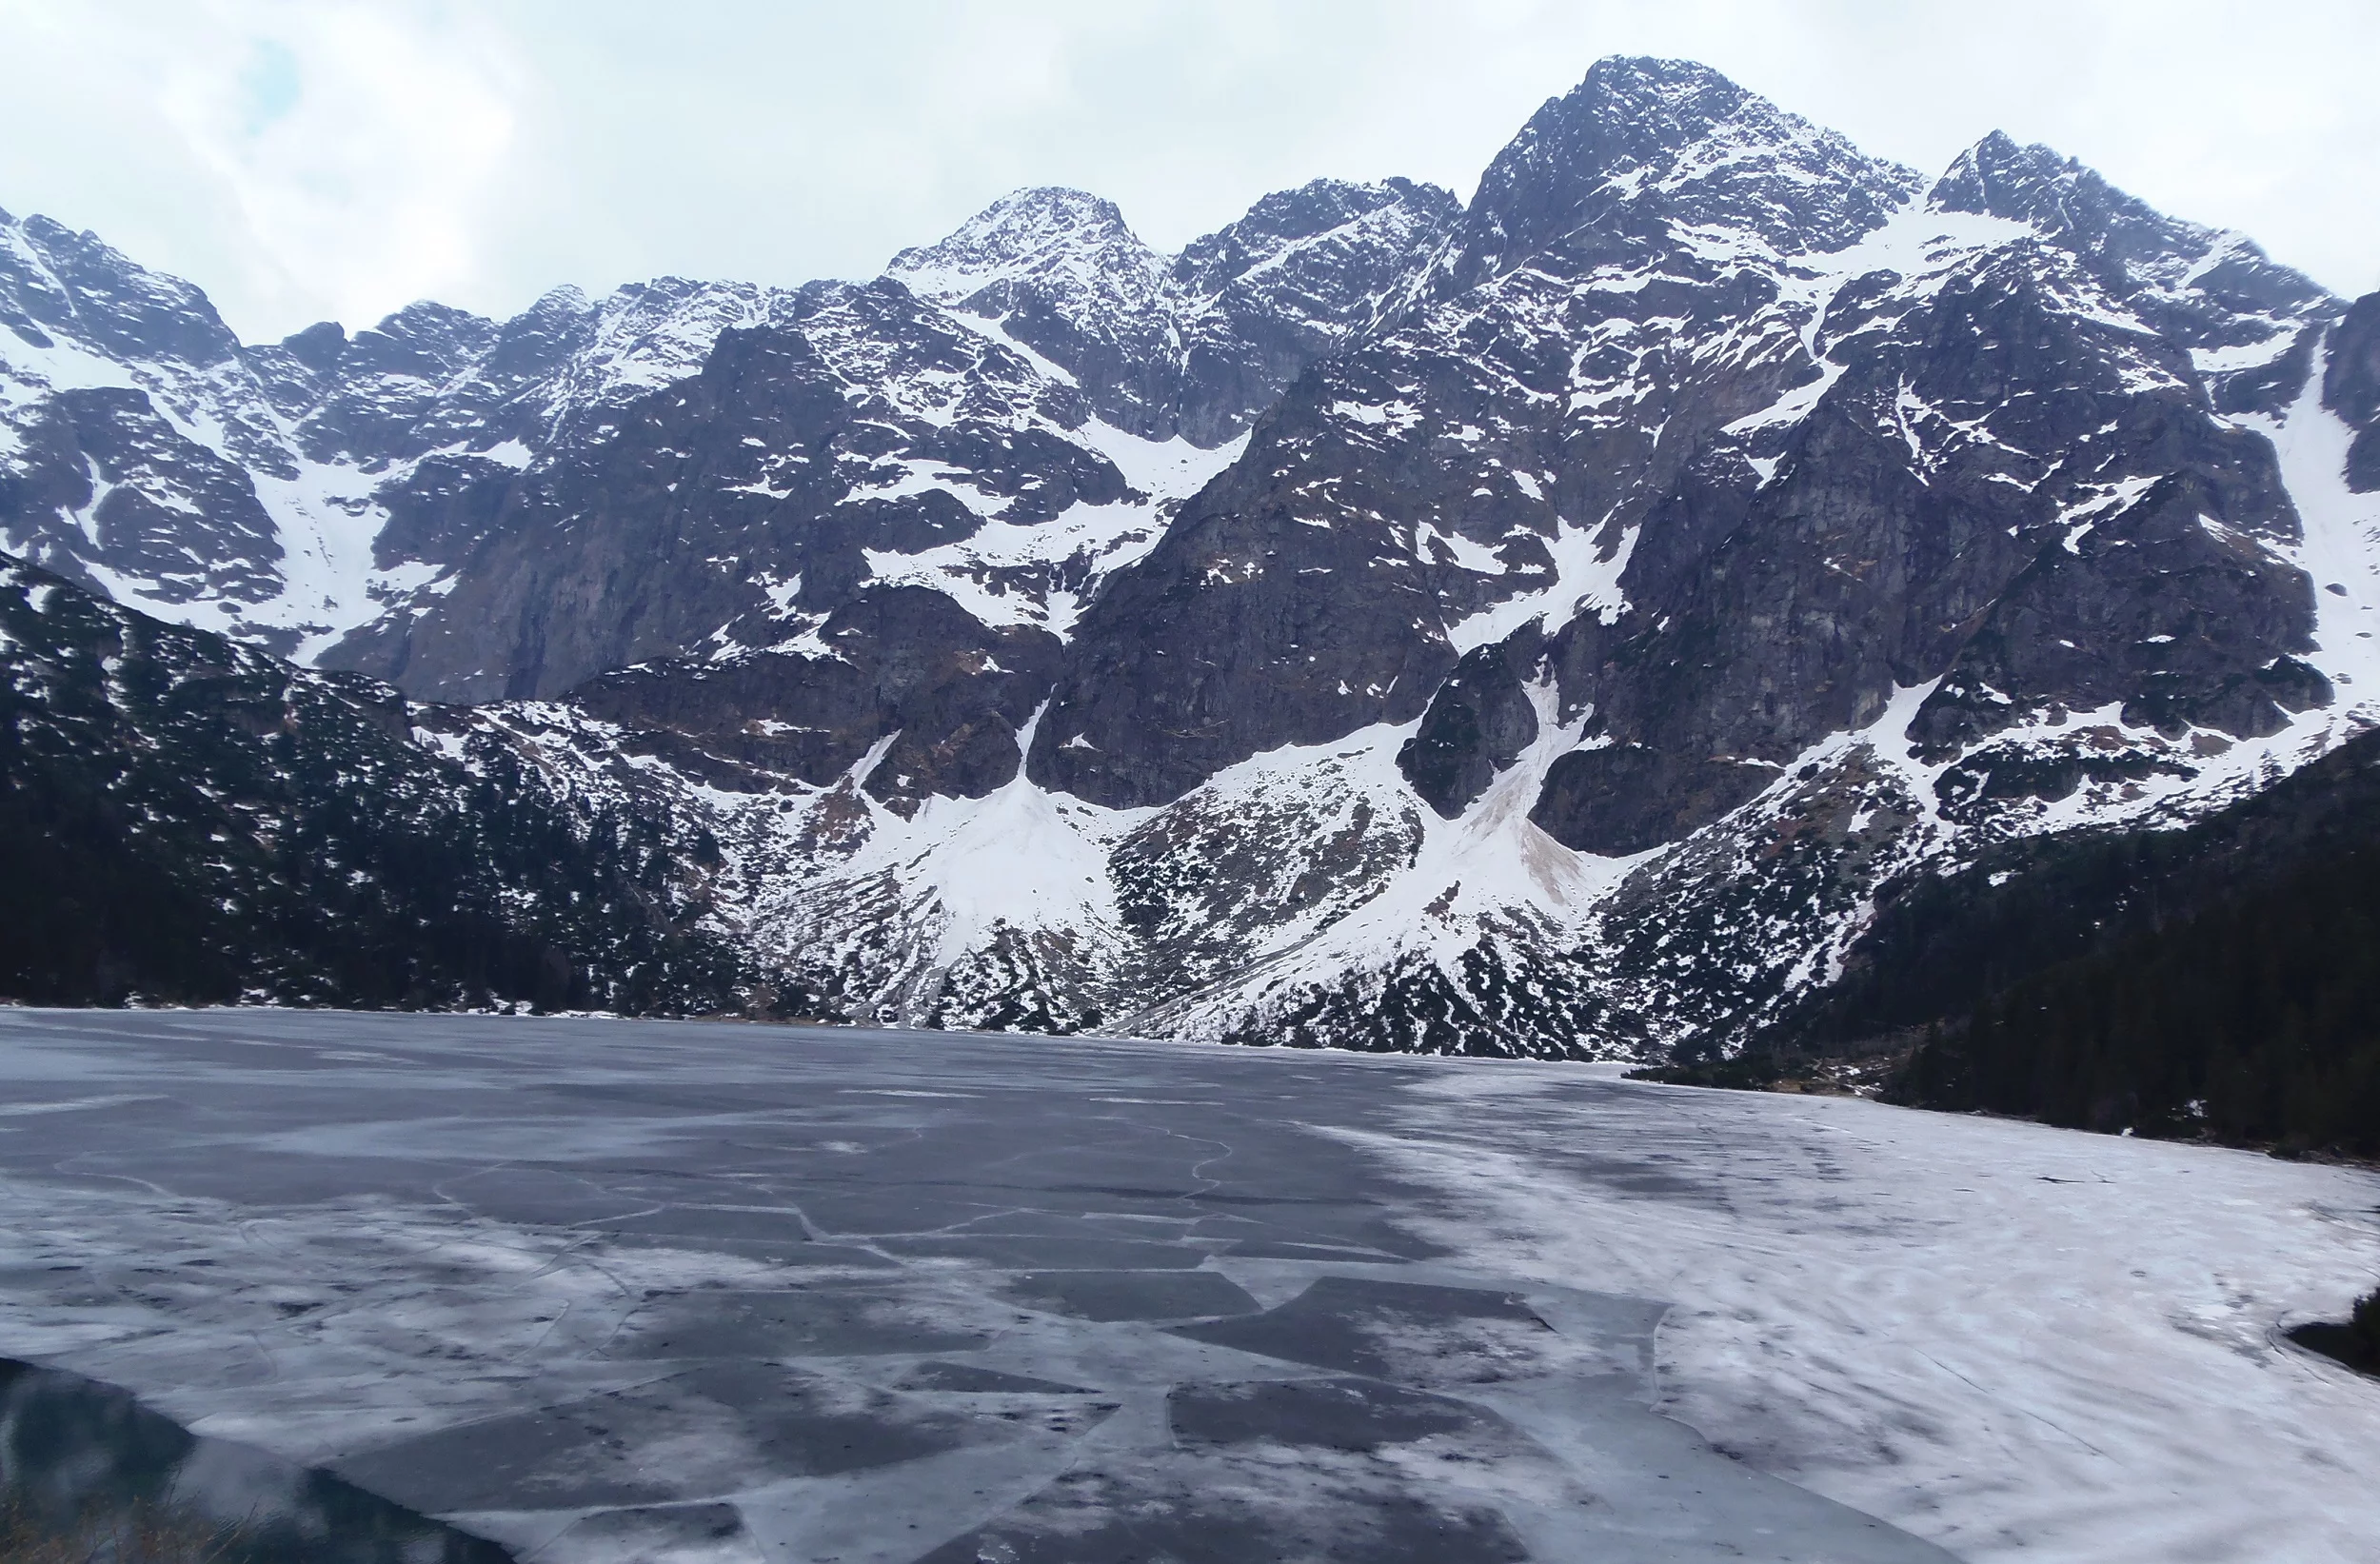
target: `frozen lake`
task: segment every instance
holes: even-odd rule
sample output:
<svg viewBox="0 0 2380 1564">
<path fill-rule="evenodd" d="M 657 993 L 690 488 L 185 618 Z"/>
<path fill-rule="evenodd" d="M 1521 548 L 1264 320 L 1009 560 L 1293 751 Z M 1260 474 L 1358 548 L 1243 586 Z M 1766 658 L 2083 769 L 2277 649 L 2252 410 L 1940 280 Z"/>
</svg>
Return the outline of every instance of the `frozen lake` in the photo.
<svg viewBox="0 0 2380 1564">
<path fill-rule="evenodd" d="M 1872 1106 L 1636 1085 L 1602 1070 L 1030 1039 L 677 1023 L 321 1014 L 0 1012 L 0 1353 L 125 1387 L 194 1432 L 309 1467 L 541 1560 L 991 1561 L 1491 1560 L 2366 1559 L 2380 1529 L 2380 1386 L 2277 1339 L 2380 1278 L 2380 1180 L 2360 1172 Z"/>
</svg>

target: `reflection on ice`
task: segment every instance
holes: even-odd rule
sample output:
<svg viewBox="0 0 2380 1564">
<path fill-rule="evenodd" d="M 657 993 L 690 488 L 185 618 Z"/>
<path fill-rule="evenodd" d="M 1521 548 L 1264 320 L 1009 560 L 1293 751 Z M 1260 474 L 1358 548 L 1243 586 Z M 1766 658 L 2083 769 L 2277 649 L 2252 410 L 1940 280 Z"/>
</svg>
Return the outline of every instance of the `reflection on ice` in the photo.
<svg viewBox="0 0 2380 1564">
<path fill-rule="evenodd" d="M 236 1443 L 195 1435 L 121 1390 L 80 1376 L 0 1358 L 0 1495 L 30 1529 L 80 1539 L 79 1559 L 93 1537 L 126 1540 L 147 1534 L 159 1553 L 228 1564 L 511 1564 L 507 1550 L 406 1510 L 327 1473 L 298 1466 Z"/>
</svg>

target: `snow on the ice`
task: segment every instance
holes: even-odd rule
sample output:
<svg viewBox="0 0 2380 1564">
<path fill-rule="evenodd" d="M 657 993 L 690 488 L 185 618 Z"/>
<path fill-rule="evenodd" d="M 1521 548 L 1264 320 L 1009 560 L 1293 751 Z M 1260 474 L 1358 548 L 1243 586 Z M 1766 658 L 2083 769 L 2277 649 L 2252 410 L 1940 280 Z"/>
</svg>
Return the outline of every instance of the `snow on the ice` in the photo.
<svg viewBox="0 0 2380 1564">
<path fill-rule="evenodd" d="M 1434 1232 L 1475 1262 L 1524 1275 L 1600 1277 L 1602 1287 L 1675 1300 L 1658 1338 L 1664 1410 L 1740 1457 L 1987 1564 L 2163 1564 L 2187 1559 L 2291 1564 L 2362 1564 L 2380 1532 L 2380 1384 L 2294 1348 L 2280 1336 L 2288 1325 L 2341 1317 L 2349 1299 L 2380 1282 L 2380 1178 L 2363 1170 L 1829 1099 L 1629 1084 L 1604 1099 L 1547 1095 L 1575 1067 L 1514 1065 L 1435 1078 L 1418 1095 L 1438 1104 L 1438 1147 L 1413 1136 L 1359 1138 L 1395 1167 L 1431 1180 L 1450 1203 Z"/>
</svg>

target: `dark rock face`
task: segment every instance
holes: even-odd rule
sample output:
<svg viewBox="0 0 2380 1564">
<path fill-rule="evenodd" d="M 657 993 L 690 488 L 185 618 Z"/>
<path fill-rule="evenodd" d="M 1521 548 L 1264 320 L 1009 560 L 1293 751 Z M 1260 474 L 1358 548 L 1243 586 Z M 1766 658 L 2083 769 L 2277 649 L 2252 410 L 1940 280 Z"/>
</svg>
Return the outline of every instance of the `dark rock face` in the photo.
<svg viewBox="0 0 2380 1564">
<path fill-rule="evenodd" d="M 1394 502 L 1367 485 L 1352 496 L 1338 525 L 1311 525 L 1293 470 L 1273 465 L 1290 459 L 1314 382 L 1306 382 L 1266 425 L 1245 459 L 1191 503 L 1150 556 L 1099 597 L 1080 626 L 1030 762 L 1035 780 L 1109 807 L 1167 803 L 1228 764 L 1282 744 L 1324 742 L 1378 722 L 1401 723 L 1418 716 L 1456 658 L 1435 624 L 1438 612 L 1426 569 L 1398 544 L 1396 525 L 1364 504 Z"/>
<path fill-rule="evenodd" d="M 1571 751 L 1554 762 L 1531 817 L 1534 822 L 1566 846 L 1607 856 L 1632 855 L 1673 841 L 1746 802 L 1778 775 L 1776 767 L 1725 757 L 1696 761 L 1634 743 Z"/>
<path fill-rule="evenodd" d="M 2117 703 L 2123 723 L 2178 735 L 2199 726 L 2242 738 L 2277 732 L 2285 714 L 2330 702 L 2328 680 L 2290 655 L 2312 650 L 2313 587 L 2302 572 L 2280 562 L 2249 532 L 2211 519 L 2207 486 L 2178 475 L 2159 481 L 2139 502 L 2098 525 L 2073 545 L 2047 548 L 2001 594 L 1911 727 L 1911 736 L 1937 754 L 1954 753 L 2051 704 L 2053 716 Z"/>
<path fill-rule="evenodd" d="M 1014 778 L 1021 759 L 1015 737 L 1049 686 L 1060 649 L 1055 638 L 1032 628 L 989 631 L 941 594 L 917 587 L 892 587 L 865 593 L 828 616 L 817 637 L 821 652 L 774 651 L 749 654 L 717 665 L 668 664 L 605 675 L 574 691 L 573 703 L 587 714 L 632 729 L 683 740 L 687 751 L 670 757 L 722 778 L 736 776 L 745 788 L 774 784 L 786 778 L 824 785 L 853 767 L 881 739 L 894 741 L 862 781 L 870 795 L 906 812 L 926 796 L 981 797 Z"/>
<path fill-rule="evenodd" d="M 2112 700 L 2240 735 L 2272 731 L 2269 706 L 2248 693 L 2248 672 L 2310 644 L 2311 584 L 2271 551 L 2298 534 L 2268 445 L 2215 421 L 2185 358 L 2162 338 L 2115 327 L 2073 307 L 2087 283 L 2059 250 L 2021 243 L 1954 270 L 1924 304 L 1862 278 L 1836 294 L 1815 339 L 1836 377 L 1734 519 L 1696 475 L 1648 523 L 1635 557 L 1646 602 L 1613 632 L 1588 625 L 1564 646 L 1565 703 L 1594 705 L 1600 734 L 1670 756 L 1661 775 L 1713 779 L 1739 762 L 1782 765 L 1827 733 L 1866 726 L 1900 690 L 1942 679 L 1912 733 L 1961 742 L 2052 710 L 2091 710 Z M 1569 769 L 1563 793 L 1541 802 L 1538 822 L 1572 845 L 1644 840 L 1642 804 L 1584 782 L 1602 766 L 1643 782 L 1647 762 L 1614 752 Z M 1685 785 L 1672 839 L 1756 792 L 1748 775 L 1739 786 Z M 1603 797 L 1631 819 L 1607 830 L 1595 817 Z M 2298 706 L 2325 697 L 2301 681 L 2287 692 Z"/>
<path fill-rule="evenodd" d="M 1398 752 L 1398 768 L 1414 789 L 1441 818 L 1456 819 L 1483 793 L 1497 772 L 1507 769 L 1537 737 L 1540 723 L 1524 685 L 1524 676 L 1536 664 L 1541 638 L 1532 628 L 1517 633 L 1510 643 L 1478 648 L 1465 656 L 1438 687 L 1416 733 Z"/>
<path fill-rule="evenodd" d="M 260 566 L 278 560 L 281 550 L 274 523 L 260 505 L 247 471 L 181 434 L 140 391 L 125 387 L 63 390 L 48 401 L 25 433 L 22 466 L 0 476 L 0 507 L 58 518 L 33 539 L 39 555 L 61 564 L 104 559 L 156 583 L 156 595 L 168 602 L 229 605 L 268 596 L 273 586 Z"/>
<path fill-rule="evenodd" d="M 2380 292 L 2360 297 L 2343 315 L 2333 332 L 2323 385 L 2323 403 L 2358 431 L 2350 448 L 2347 474 L 2350 487 L 2359 493 L 2380 490 Z"/>
<path fill-rule="evenodd" d="M 612 431 L 568 466 L 479 479 L 462 469 L 447 492 L 401 514 L 423 543 L 457 538 L 468 545 L 460 585 L 414 619 L 354 639 L 332 659 L 407 684 L 474 699 L 558 694 L 609 668 L 710 649 L 766 648 L 801 639 L 874 577 L 869 555 L 911 555 L 967 541 L 988 524 L 1033 526 L 1077 504 L 1116 505 L 1129 492 L 1111 462 L 1052 432 L 1084 417 L 1080 402 L 1032 376 L 1022 358 L 978 334 L 953 327 L 896 284 L 819 287 L 793 308 L 789 326 L 726 332 L 700 375 L 625 412 Z M 923 383 L 966 386 L 954 408 L 922 408 L 902 400 L 903 387 Z M 965 481 L 905 491 L 919 467 L 952 469 Z M 882 379 L 855 385 L 845 355 L 865 353 Z M 954 608 L 978 636 L 985 626 Z"/>
</svg>

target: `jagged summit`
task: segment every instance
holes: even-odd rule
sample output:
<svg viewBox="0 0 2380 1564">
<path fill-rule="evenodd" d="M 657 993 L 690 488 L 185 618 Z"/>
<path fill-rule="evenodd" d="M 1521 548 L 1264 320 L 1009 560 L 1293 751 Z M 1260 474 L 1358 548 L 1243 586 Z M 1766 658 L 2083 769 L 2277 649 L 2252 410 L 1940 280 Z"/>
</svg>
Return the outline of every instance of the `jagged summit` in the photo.
<svg viewBox="0 0 2380 1564">
<path fill-rule="evenodd" d="M 943 304 L 962 304 L 993 288 L 1029 279 L 1048 283 L 1057 281 L 1107 293 L 1106 302 L 1140 308 L 1156 293 L 1165 259 L 1135 236 L 1113 201 L 1064 188 L 1029 188 L 1000 198 L 938 243 L 901 250 L 885 269 L 922 296 Z M 989 298 L 977 312 L 998 313 L 1003 301 Z"/>
<path fill-rule="evenodd" d="M 343 325 L 336 321 L 319 321 L 288 335 L 277 345 L 300 364 L 318 374 L 331 370 L 349 345 L 347 334 Z"/>
<path fill-rule="evenodd" d="M 998 200 L 938 244 L 900 252 L 887 271 L 919 296 L 1000 324 L 1011 338 L 1048 359 L 1082 384 L 1098 411 L 1117 426 L 1160 439 L 1171 434 L 1177 376 L 1170 362 L 1175 335 L 1164 258 L 1132 233 L 1115 204 L 1078 190 L 1031 188 Z"/>
<path fill-rule="evenodd" d="M 938 244 L 901 251 L 886 272 L 924 298 L 985 322 L 1073 379 L 1101 419 L 1131 434 L 1158 441 L 1180 436 L 1209 449 L 1240 434 L 1303 367 L 1376 319 L 1384 300 L 1404 286 L 1439 245 L 1458 208 L 1449 191 L 1402 180 L 1372 185 L 1319 180 L 1262 198 L 1246 215 L 1167 258 L 1138 239 L 1113 203 L 1069 188 L 1030 188 L 1002 198 Z"/>
<path fill-rule="evenodd" d="M 1923 185 L 1914 170 L 1860 153 L 1847 139 L 1790 113 L 1704 66 L 1683 61 L 1614 57 L 1598 62 L 1572 92 L 1547 102 L 1486 169 L 1461 226 L 1448 277 L 1454 288 L 1467 287 L 1551 247 L 1626 255 L 1656 232 L 1701 227 L 1751 235 L 1779 253 L 1837 249 L 1874 229 Z"/>
<path fill-rule="evenodd" d="M 1139 240 L 1113 201 L 1067 188 L 1040 187 L 1018 189 L 993 203 L 939 242 L 899 251 L 885 270 L 920 295 L 946 305 L 968 305 L 987 288 L 1061 269 L 1079 275 L 1094 272 L 1136 279 L 1163 277 L 1194 296 L 1210 297 L 1257 267 L 1279 260 L 1290 247 L 1394 209 L 1425 222 L 1447 223 L 1461 211 L 1452 191 L 1399 178 L 1369 183 L 1318 177 L 1303 186 L 1262 196 L 1243 216 L 1167 256 Z M 1002 302 L 996 296 L 969 306 L 976 313 L 992 313 Z"/>
<path fill-rule="evenodd" d="M 564 284 L 545 290 L 524 313 L 527 316 L 585 310 L 590 304 L 590 298 L 582 287 L 573 284 Z"/>
<path fill-rule="evenodd" d="M 2250 348 L 2337 312 L 2339 302 L 2303 274 L 2273 262 L 2247 236 L 2169 216 L 2111 184 L 2095 170 L 2041 144 L 2023 145 L 1995 129 L 1956 158 L 1926 196 L 1930 210 L 1991 215 L 2025 224 L 2076 255 L 2099 281 L 2194 349 Z"/>
<path fill-rule="evenodd" d="M 78 232 L 39 213 L 0 223 L 0 324 L 27 346 L 40 350 L 59 338 L 123 360 L 168 359 L 195 368 L 218 365 L 236 355 L 240 345 L 202 289 L 187 281 L 142 267 L 89 231 Z"/>
<path fill-rule="evenodd" d="M 1462 209 L 1454 192 L 1431 185 L 1394 178 L 1371 184 L 1325 178 L 1261 197 L 1243 217 L 1189 244 L 1172 262 L 1173 280 L 1195 296 L 1213 297 L 1258 267 L 1277 264 L 1299 244 L 1372 222 L 1416 228 L 1440 228 L 1450 226 Z"/>
<path fill-rule="evenodd" d="M 495 342 L 501 330 L 497 322 L 469 311 L 427 300 L 416 302 L 387 315 L 368 329 L 352 334 L 347 351 L 371 372 L 410 374 L 428 378 L 448 376 L 478 361 Z"/>
<path fill-rule="evenodd" d="M 2095 170 L 2041 144 L 2022 144 L 1996 129 L 1959 155 L 1928 193 L 1928 205 L 1936 209 L 1984 213 L 2023 221 L 2048 234 L 2096 248 L 2118 237 L 2132 242 L 2127 247 L 2164 248 L 2201 246 L 2212 230 L 2168 216 L 2108 184 Z"/>
</svg>

